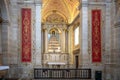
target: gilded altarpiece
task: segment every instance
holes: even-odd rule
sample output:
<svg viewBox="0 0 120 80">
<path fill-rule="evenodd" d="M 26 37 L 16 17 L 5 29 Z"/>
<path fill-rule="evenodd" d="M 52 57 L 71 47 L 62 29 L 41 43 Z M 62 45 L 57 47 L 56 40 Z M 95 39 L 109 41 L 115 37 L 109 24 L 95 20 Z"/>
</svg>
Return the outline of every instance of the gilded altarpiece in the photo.
<svg viewBox="0 0 120 80">
<path fill-rule="evenodd" d="M 42 30 L 43 36 L 43 41 L 44 39 L 43 44 L 44 44 L 43 47 L 43 57 L 44 55 L 43 60 L 43 64 L 46 65 L 66 65 L 68 62 L 67 58 L 68 54 L 66 51 L 67 44 L 66 46 L 67 40 L 66 42 L 67 37 L 66 39 L 67 33 L 66 35 L 67 28 L 66 21 L 59 15 L 55 13 L 54 13 L 50 15 L 46 18 L 46 22 L 45 22 L 43 26 L 42 24 L 43 32 Z"/>
</svg>

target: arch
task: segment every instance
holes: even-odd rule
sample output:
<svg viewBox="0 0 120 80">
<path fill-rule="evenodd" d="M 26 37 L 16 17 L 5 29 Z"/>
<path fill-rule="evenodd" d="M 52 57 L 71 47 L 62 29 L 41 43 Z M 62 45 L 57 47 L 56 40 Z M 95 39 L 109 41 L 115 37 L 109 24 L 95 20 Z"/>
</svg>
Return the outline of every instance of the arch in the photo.
<svg viewBox="0 0 120 80">
<path fill-rule="evenodd" d="M 9 1 L 5 0 L 1 0 L 1 3 L 0 4 L 3 6 L 0 7 L 1 11 L 1 15 L 4 23 L 5 21 L 7 24 L 10 20 L 9 12 L 9 8 L 8 5 Z"/>
<path fill-rule="evenodd" d="M 61 30 L 59 28 L 55 27 L 54 27 L 50 29 L 49 32 L 50 33 L 52 34 L 52 30 L 53 31 L 60 33 L 61 33 Z"/>
</svg>

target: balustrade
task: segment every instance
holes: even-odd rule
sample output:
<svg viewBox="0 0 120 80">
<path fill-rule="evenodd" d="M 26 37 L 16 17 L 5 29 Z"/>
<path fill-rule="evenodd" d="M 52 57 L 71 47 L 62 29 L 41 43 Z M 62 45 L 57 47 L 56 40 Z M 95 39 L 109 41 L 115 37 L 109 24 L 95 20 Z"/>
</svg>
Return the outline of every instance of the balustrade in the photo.
<svg viewBox="0 0 120 80">
<path fill-rule="evenodd" d="M 35 68 L 34 71 L 34 79 L 91 79 L 91 69 L 43 69 Z"/>
</svg>

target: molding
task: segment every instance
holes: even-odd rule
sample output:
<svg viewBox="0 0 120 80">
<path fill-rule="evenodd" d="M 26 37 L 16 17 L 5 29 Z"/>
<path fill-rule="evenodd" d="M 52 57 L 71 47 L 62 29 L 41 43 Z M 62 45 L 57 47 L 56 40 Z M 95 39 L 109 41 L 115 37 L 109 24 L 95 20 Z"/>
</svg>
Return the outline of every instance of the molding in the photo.
<svg viewBox="0 0 120 80">
<path fill-rule="evenodd" d="M 2 20 L 2 22 L 0 24 L 5 24 L 9 25 L 10 24 L 9 20 Z"/>
<path fill-rule="evenodd" d="M 38 1 L 18 1 L 17 4 L 33 4 L 38 5 L 42 5 L 42 2 Z"/>
<path fill-rule="evenodd" d="M 109 3 L 103 2 L 89 2 L 88 5 L 105 5 Z"/>
<path fill-rule="evenodd" d="M 101 6 L 105 5 L 104 6 L 108 4 L 112 4 L 112 2 L 93 2 L 83 1 L 79 6 L 79 10 L 81 10 L 83 6 L 84 7 L 88 7 L 90 5 L 94 5 Z"/>
<path fill-rule="evenodd" d="M 120 26 L 120 21 L 119 21 L 115 23 L 115 28 L 119 28 Z"/>
<path fill-rule="evenodd" d="M 105 65 L 113 66 L 116 67 L 120 67 L 120 64 L 116 63 L 105 63 Z"/>
<path fill-rule="evenodd" d="M 82 1 L 82 7 L 84 7 L 88 6 L 88 1 Z"/>
<path fill-rule="evenodd" d="M 69 25 L 66 23 L 47 23 L 49 22 L 43 23 L 42 21 L 42 25 Z"/>
<path fill-rule="evenodd" d="M 77 50 L 73 50 L 73 54 L 77 54 L 79 51 L 80 53 L 80 49 L 75 49 Z"/>
</svg>

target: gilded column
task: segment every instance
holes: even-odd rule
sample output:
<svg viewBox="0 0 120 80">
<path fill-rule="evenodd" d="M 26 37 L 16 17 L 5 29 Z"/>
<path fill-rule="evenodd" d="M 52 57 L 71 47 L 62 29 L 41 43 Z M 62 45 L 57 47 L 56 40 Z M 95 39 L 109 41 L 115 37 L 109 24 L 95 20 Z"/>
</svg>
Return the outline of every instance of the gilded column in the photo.
<svg viewBox="0 0 120 80">
<path fill-rule="evenodd" d="M 44 32 L 45 36 L 44 34 L 45 38 L 45 53 L 49 52 L 48 51 L 48 33 L 47 28 L 44 28 Z M 47 26 L 48 25 L 44 26 L 47 27 Z"/>
<path fill-rule="evenodd" d="M 42 42 L 41 40 L 42 44 L 41 42 L 42 46 L 42 53 L 46 52 L 45 51 L 45 29 L 42 28 Z M 44 27 L 44 25 L 41 26 Z"/>
<path fill-rule="evenodd" d="M 65 35 L 66 29 L 64 27 L 62 34 L 62 45 L 61 43 L 62 48 L 62 52 L 65 53 L 65 49 L 66 41 L 65 43 L 66 36 Z"/>
<path fill-rule="evenodd" d="M 66 48 L 65 52 L 68 53 L 68 30 L 66 29 L 65 34 L 65 39 L 66 37 L 65 41 L 66 43 L 65 46 L 65 50 Z"/>
</svg>

